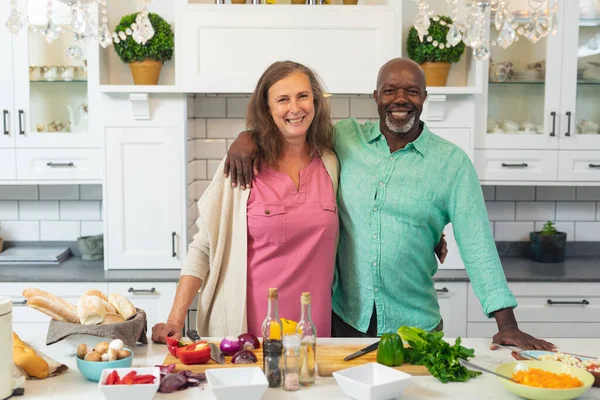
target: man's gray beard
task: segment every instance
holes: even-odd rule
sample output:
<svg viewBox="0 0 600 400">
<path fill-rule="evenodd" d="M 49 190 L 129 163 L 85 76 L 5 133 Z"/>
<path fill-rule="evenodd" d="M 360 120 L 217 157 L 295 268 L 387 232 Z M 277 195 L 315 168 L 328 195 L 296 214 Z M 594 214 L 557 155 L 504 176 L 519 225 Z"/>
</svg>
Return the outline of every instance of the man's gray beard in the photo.
<svg viewBox="0 0 600 400">
<path fill-rule="evenodd" d="M 406 133 L 410 131 L 414 125 L 416 118 L 417 117 L 413 114 L 411 118 L 405 124 L 401 125 L 394 123 L 391 119 L 389 115 L 386 115 L 385 123 L 388 128 L 389 129 L 393 132 L 397 134 L 401 134 Z"/>
</svg>

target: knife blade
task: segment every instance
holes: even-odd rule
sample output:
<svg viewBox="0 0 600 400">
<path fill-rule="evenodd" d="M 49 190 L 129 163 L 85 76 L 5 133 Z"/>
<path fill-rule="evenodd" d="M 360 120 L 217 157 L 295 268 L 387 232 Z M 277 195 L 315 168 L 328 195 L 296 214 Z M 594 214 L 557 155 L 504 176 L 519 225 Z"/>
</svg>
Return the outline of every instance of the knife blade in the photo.
<svg viewBox="0 0 600 400">
<path fill-rule="evenodd" d="M 216 362 L 220 364 L 225 364 L 225 359 L 223 354 L 219 348 L 213 343 L 208 343 L 210 350 L 211 359 Z M 195 342 L 201 341 L 201 338 L 196 330 L 187 330 L 187 336 Z"/>
<path fill-rule="evenodd" d="M 344 361 L 349 361 L 356 358 L 366 354 L 372 351 L 377 349 L 379 344 L 379 341 L 376 342 L 344 358 Z"/>
</svg>

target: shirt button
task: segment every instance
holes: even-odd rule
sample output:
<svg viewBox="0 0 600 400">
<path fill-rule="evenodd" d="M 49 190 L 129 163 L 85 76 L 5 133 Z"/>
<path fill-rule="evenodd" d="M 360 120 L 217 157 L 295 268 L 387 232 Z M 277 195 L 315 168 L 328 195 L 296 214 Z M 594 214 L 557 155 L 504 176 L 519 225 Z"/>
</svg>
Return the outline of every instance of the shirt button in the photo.
<svg viewBox="0 0 600 400">
<path fill-rule="evenodd" d="M 267 209 L 263 212 L 267 215 L 269 215 L 270 214 L 270 210 Z"/>
<path fill-rule="evenodd" d="M 391 161 L 393 161 L 394 159 L 391 155 L 389 159 Z"/>
<path fill-rule="evenodd" d="M 372 238 L 375 239 L 377 238 L 377 235 L 373 235 Z"/>
<path fill-rule="evenodd" d="M 380 186 L 384 186 L 384 182 L 382 181 L 380 181 L 379 184 Z"/>
<path fill-rule="evenodd" d="M 374 291 L 377 292 L 378 292 L 378 288 L 375 288 Z"/>
<path fill-rule="evenodd" d="M 379 208 L 375 207 L 374 206 L 373 211 L 377 211 L 378 209 Z"/>
<path fill-rule="evenodd" d="M 377 264 L 378 263 L 374 262 L 373 261 L 372 266 L 376 266 Z"/>
</svg>

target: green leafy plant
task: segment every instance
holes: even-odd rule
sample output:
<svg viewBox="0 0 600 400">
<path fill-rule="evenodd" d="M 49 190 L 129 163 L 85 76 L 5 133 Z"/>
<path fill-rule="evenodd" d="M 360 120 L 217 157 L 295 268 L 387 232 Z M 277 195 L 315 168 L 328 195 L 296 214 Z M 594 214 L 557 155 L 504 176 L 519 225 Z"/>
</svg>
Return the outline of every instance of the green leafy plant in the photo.
<svg viewBox="0 0 600 400">
<path fill-rule="evenodd" d="M 433 46 L 432 42 L 446 43 L 446 37 L 450 26 L 453 22 L 452 19 L 446 16 L 439 16 L 439 21 L 430 20 L 431 25 L 428 30 L 428 35 L 432 37 L 431 43 L 425 38 L 422 43 L 414 26 L 410 29 L 407 40 L 407 50 L 409 58 L 420 64 L 427 62 L 442 62 L 455 63 L 459 61 L 465 50 L 465 45 L 462 41 L 454 47 L 446 47 L 442 49 L 438 47 Z M 441 25 L 442 20 L 446 25 Z"/>
<path fill-rule="evenodd" d="M 554 235 L 558 233 L 554 225 L 551 221 L 547 221 L 540 232 L 541 235 L 548 236 Z"/>
<path fill-rule="evenodd" d="M 149 12 L 148 17 L 155 32 L 154 36 L 144 44 L 138 44 L 129 34 L 126 39 L 114 44 L 115 51 L 124 63 L 139 62 L 147 60 L 152 60 L 164 62 L 172 59 L 174 48 L 174 34 L 170 24 L 157 14 Z M 115 29 L 116 32 L 126 31 L 134 23 L 138 12 L 124 16 L 121 20 L 119 24 Z"/>
</svg>

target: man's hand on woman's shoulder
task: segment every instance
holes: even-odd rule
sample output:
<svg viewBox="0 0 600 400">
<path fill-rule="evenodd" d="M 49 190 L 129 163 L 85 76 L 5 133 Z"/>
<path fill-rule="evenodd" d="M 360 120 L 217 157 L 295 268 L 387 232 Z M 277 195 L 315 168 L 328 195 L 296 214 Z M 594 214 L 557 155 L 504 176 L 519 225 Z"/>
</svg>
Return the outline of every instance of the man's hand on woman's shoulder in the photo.
<svg viewBox="0 0 600 400">
<path fill-rule="evenodd" d="M 237 139 L 233 142 L 228 151 L 224 167 L 224 173 L 226 177 L 231 176 L 232 186 L 236 187 L 238 184 L 243 191 L 246 187 L 250 188 L 253 174 L 257 176 L 259 168 L 258 148 L 255 140 L 250 131 L 244 131 L 239 134 Z"/>
</svg>

